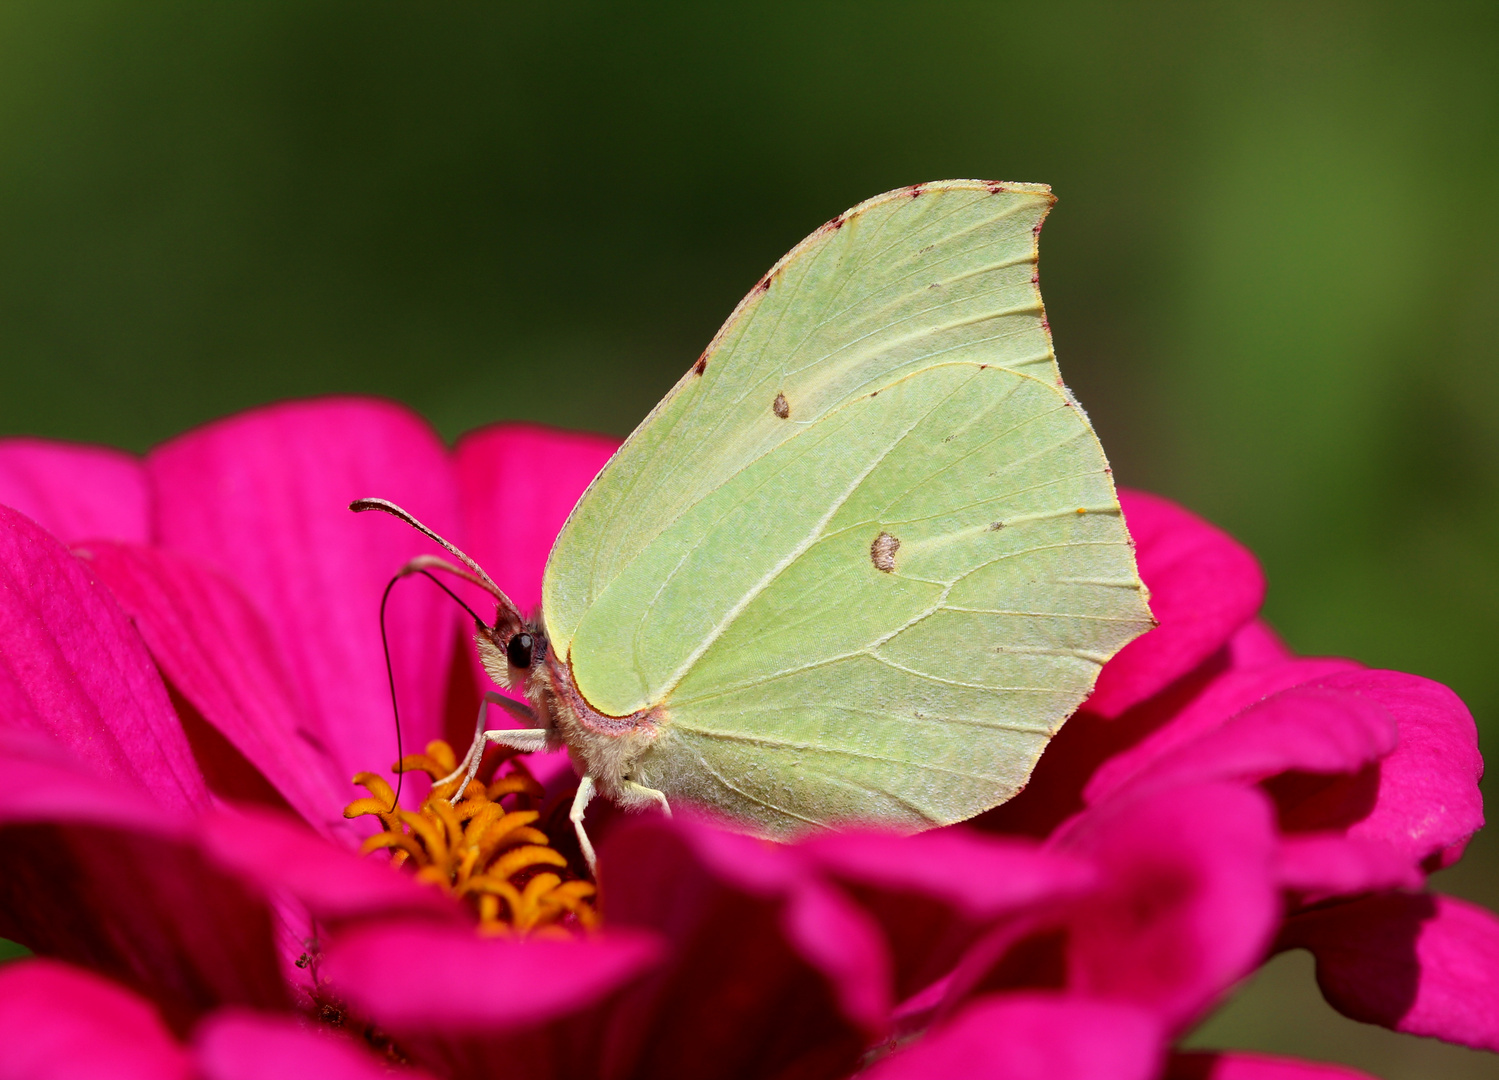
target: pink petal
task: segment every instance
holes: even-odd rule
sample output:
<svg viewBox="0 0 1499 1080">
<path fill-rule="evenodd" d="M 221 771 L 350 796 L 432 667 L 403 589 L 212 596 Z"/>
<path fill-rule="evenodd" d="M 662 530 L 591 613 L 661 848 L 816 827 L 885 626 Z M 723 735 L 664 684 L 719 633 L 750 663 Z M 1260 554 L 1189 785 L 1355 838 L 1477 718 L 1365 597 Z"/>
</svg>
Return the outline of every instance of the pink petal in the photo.
<svg viewBox="0 0 1499 1080">
<path fill-rule="evenodd" d="M 185 837 L 193 819 L 164 808 L 145 788 L 95 777 L 79 758 L 57 742 L 42 735 L 0 728 L 0 823 L 107 823 L 164 837 Z"/>
<path fill-rule="evenodd" d="M 1456 694 L 1441 684 L 1413 675 L 1390 671 L 1355 671 L 1334 675 L 1320 681 L 1320 686 L 1361 695 L 1380 704 L 1394 716 L 1399 728 L 1399 747 L 1379 764 L 1378 797 L 1371 811 L 1347 830 L 1351 838 L 1381 841 L 1407 853 L 1412 860 L 1428 860 L 1438 867 L 1454 861 L 1469 837 L 1483 825 L 1482 797 L 1478 785 L 1483 769 L 1473 718 Z"/>
<path fill-rule="evenodd" d="M 8 864 L 0 890 L 0 935 L 19 941 L 40 954 L 58 957 L 104 973 L 156 1000 L 176 1023 L 228 1002 L 280 1009 L 288 1001 L 265 904 L 246 893 L 242 886 L 206 864 L 192 846 L 110 827 L 8 825 L 2 829 Z"/>
<path fill-rule="evenodd" d="M 890 1001 L 889 959 L 871 923 L 821 881 L 813 866 L 796 849 L 720 831 L 679 816 L 675 821 L 637 817 L 616 828 L 601 848 L 601 878 L 606 882 L 609 926 L 654 930 L 669 940 L 669 953 L 662 967 L 622 1002 L 619 1024 L 632 1036 L 614 1051 L 621 1074 L 661 1077 L 695 1077 L 703 1060 L 742 1062 L 743 1076 L 773 1075 L 809 1058 L 851 1070 L 867 1040 L 881 1033 Z"/>
<path fill-rule="evenodd" d="M 1258 667 L 1264 667 L 1294 659 L 1294 654 L 1264 620 L 1256 618 L 1245 624 L 1233 635 L 1228 644 L 1229 666 L 1236 670 L 1245 670 Z"/>
<path fill-rule="evenodd" d="M 148 791 L 164 806 L 182 813 L 207 804 L 207 791 L 164 688 L 141 640 L 106 588 L 95 582 L 87 568 L 46 531 L 24 516 L 0 506 L 0 726 L 32 732 L 56 740 L 96 775 Z"/>
<path fill-rule="evenodd" d="M 848 830 L 803 841 L 799 848 L 825 870 L 847 881 L 938 898 L 975 918 L 990 918 L 1040 902 L 1078 895 L 1094 883 L 1094 873 L 1087 863 L 1062 853 L 1044 849 L 1031 842 L 985 835 L 958 827 L 907 836 Z"/>
<path fill-rule="evenodd" d="M 1085 808 L 1084 792 L 1093 777 L 1114 758 L 1126 753 L 1162 724 L 1168 723 L 1176 710 L 1216 674 L 1207 663 L 1197 671 L 1173 684 L 1169 689 L 1119 717 L 1109 720 L 1083 709 L 1073 715 L 1047 746 L 1026 787 L 1015 797 L 971 821 L 972 826 L 986 832 L 1046 839 L 1059 825 Z"/>
<path fill-rule="evenodd" d="M 1376 1080 L 1368 1074 L 1339 1065 L 1240 1052 L 1173 1053 L 1163 1080 Z"/>
<path fill-rule="evenodd" d="M 782 919 L 783 932 L 796 951 L 826 975 L 834 990 L 841 1013 L 868 1031 L 882 1031 L 892 1009 L 891 964 L 877 923 L 843 894 L 819 882 L 807 882 L 791 892 Z"/>
<path fill-rule="evenodd" d="M 396 1038 L 402 1049 L 440 1075 L 473 1078 L 625 1076 L 628 1072 L 600 1067 L 609 1043 L 634 1033 L 620 1030 L 613 1013 L 627 996 L 634 995 L 661 955 L 661 942 L 654 935 L 615 929 L 580 940 L 484 939 L 467 927 L 445 927 L 409 922 L 366 926 L 335 936 L 329 945 L 321 968 L 333 987 L 356 1012 Z"/>
<path fill-rule="evenodd" d="M 1252 669 L 1227 671 L 1212 679 L 1186 702 L 1169 702 L 1167 716 L 1153 722 L 1153 729 L 1137 743 L 1118 752 L 1101 764 L 1086 784 L 1082 795 L 1088 804 L 1096 803 L 1121 787 L 1157 759 L 1221 727 L 1228 719 L 1270 696 L 1317 679 L 1358 667 L 1353 662 L 1339 659 L 1299 659 Z M 1156 702 L 1143 707 L 1146 713 L 1156 710 Z"/>
<path fill-rule="evenodd" d="M 347 782 L 324 753 L 312 743 L 302 706 L 268 626 L 236 586 L 224 576 L 186 556 L 164 549 L 94 542 L 79 552 L 114 594 L 139 631 L 164 675 L 189 704 L 229 745 L 198 730 L 195 750 L 217 792 L 240 800 L 253 799 L 267 780 L 290 807 L 327 834 L 353 836 L 340 812 L 348 800 Z"/>
<path fill-rule="evenodd" d="M 619 440 L 602 435 L 553 429 L 531 424 L 505 423 L 478 429 L 463 436 L 454 447 L 453 459 L 470 547 L 468 551 L 525 614 L 540 606 L 543 569 L 556 536 L 582 493 L 619 445 Z"/>
<path fill-rule="evenodd" d="M 1499 917 L 1480 907 L 1448 896 L 1390 893 L 1307 911 L 1288 920 L 1281 936 L 1281 947 L 1306 947 L 1316 956 L 1318 981 L 1328 1001 L 1347 1016 L 1408 1033 L 1435 1037 L 1489 1051 L 1499 1051 Z"/>
<path fill-rule="evenodd" d="M 323 970 L 331 984 L 362 1014 L 394 1033 L 495 1033 L 536 1026 L 593 1006 L 639 978 L 657 962 L 661 947 L 654 935 L 624 929 L 577 940 L 482 938 L 470 927 L 410 921 L 362 926 L 333 937 L 324 955 Z"/>
<path fill-rule="evenodd" d="M 1268 664 L 1256 669 L 1236 670 L 1230 667 L 1230 650 L 1224 649 L 1160 693 L 1115 718 L 1106 719 L 1084 709 L 1071 717 L 1046 749 L 1026 789 L 1015 798 L 975 820 L 975 826 L 985 830 L 1044 838 L 1084 806 L 1108 796 L 1161 754 L 1211 731 L 1237 712 L 1268 695 L 1320 675 L 1358 667 L 1350 660 L 1312 660 Z"/>
<path fill-rule="evenodd" d="M 1058 842 L 1063 849 L 1094 858 L 1104 885 L 1070 921 L 1069 985 L 1089 995 L 1130 1001 L 1156 1009 L 1170 1025 L 1181 1027 L 1197 1016 L 1262 959 L 1281 909 L 1273 875 L 1275 840 L 1269 802 L 1259 792 L 1228 785 L 1200 785 L 1168 789 L 1089 812 Z"/>
<path fill-rule="evenodd" d="M 35 520 L 65 543 L 98 537 L 143 542 L 149 538 L 149 495 L 140 461 L 130 455 L 113 449 L 24 438 L 0 439 L 0 502 Z"/>
<path fill-rule="evenodd" d="M 206 861 L 190 835 L 196 819 L 170 812 L 136 789 L 96 778 L 55 744 L 22 733 L 0 732 L 0 847 L 7 853 L 0 879 L 0 934 L 32 948 L 103 972 L 155 999 L 176 1023 L 227 1001 L 281 1007 L 286 996 L 271 935 L 271 919 L 263 901 Z"/>
<path fill-rule="evenodd" d="M 384 514 L 352 515 L 347 506 L 356 498 L 374 496 L 397 502 L 434 529 L 462 544 L 457 498 L 444 448 L 423 421 L 400 406 L 371 400 L 330 399 L 270 406 L 209 425 L 159 447 L 146 459 L 156 505 L 156 532 L 162 542 L 208 560 L 229 574 L 268 619 L 307 709 L 314 732 L 345 776 L 393 762 L 395 746 L 379 622 L 380 597 L 389 579 L 411 556 L 436 551 L 434 544 Z M 397 677 L 407 750 L 417 749 L 442 732 L 449 663 L 459 623 L 452 602 L 419 578 L 397 587 L 388 616 L 392 660 Z"/>
<path fill-rule="evenodd" d="M 890 963 L 878 930 L 871 918 L 822 882 L 798 848 L 775 845 L 683 817 L 675 826 L 676 834 L 690 846 L 702 865 L 724 886 L 785 905 L 779 921 L 789 945 L 829 981 L 844 1015 L 871 1034 L 881 1033 L 891 1008 Z M 657 826 L 670 829 L 663 821 Z"/>
<path fill-rule="evenodd" d="M 1343 835 L 1295 835 L 1283 838 L 1279 848 L 1279 879 L 1282 885 L 1302 894 L 1303 903 L 1316 902 L 1330 897 L 1393 888 L 1419 888 L 1424 878 L 1403 851 L 1380 841 L 1349 839 Z"/>
<path fill-rule="evenodd" d="M 1175 783 L 1237 779 L 1251 784 L 1291 770 L 1321 774 L 1352 772 L 1394 750 L 1398 740 L 1395 721 L 1378 702 L 1355 694 L 1306 684 L 1268 697 L 1191 742 L 1159 754 L 1131 779 L 1133 784 L 1159 786 Z"/>
<path fill-rule="evenodd" d="M 1122 489 L 1119 498 L 1136 547 L 1140 574 L 1151 592 L 1151 606 L 1159 626 L 1127 646 L 1103 668 L 1086 709 L 1110 718 L 1149 698 L 1217 652 L 1257 612 L 1264 595 L 1264 578 L 1253 556 L 1230 536 L 1168 500 L 1142 492 Z"/>
<path fill-rule="evenodd" d="M 890 1012 L 890 963 L 876 923 L 865 912 L 815 876 L 798 847 L 771 847 L 752 837 L 684 819 L 678 830 L 717 879 L 755 895 L 782 903 L 781 929 L 792 948 L 828 979 L 843 1015 L 870 1033 L 881 1031 Z"/>
<path fill-rule="evenodd" d="M 1095 892 L 1081 900 L 1012 927 L 1002 923 L 972 948 L 954 973 L 947 1005 L 983 991 L 1058 986 L 1092 997 L 1132 1003 L 1154 1010 L 1173 1031 L 1182 1029 L 1260 961 L 1281 911 L 1274 875 L 1275 840 L 1269 800 L 1258 790 L 1225 784 L 1203 784 L 1151 790 L 1100 804 L 1069 822 L 1052 841 L 1058 849 L 1093 861 L 1100 881 Z"/>
<path fill-rule="evenodd" d="M 999 917 L 1075 898 L 1095 884 L 1093 868 L 1083 860 L 1008 837 L 994 837 L 959 827 L 902 837 L 872 832 L 839 832 L 806 840 L 798 848 L 824 872 L 840 880 L 879 922 L 895 966 L 895 997 L 903 1000 L 946 973 L 987 924 Z"/>
<path fill-rule="evenodd" d="M 195 1061 L 202 1080 L 387 1080 L 396 1075 L 421 1080 L 429 1074 L 406 1067 L 397 1072 L 367 1048 L 340 1030 L 289 1017 L 258 1014 L 242 1010 L 224 1010 L 208 1018 L 194 1034 Z"/>
<path fill-rule="evenodd" d="M 914 1044 L 893 1054 L 860 1075 L 872 1080 L 923 1080 L 940 1077 L 960 1077 L 973 1080 L 1148 1080 L 1157 1074 L 1163 1052 L 1163 1033 L 1158 1022 L 1149 1012 L 1132 1006 L 1059 994 L 993 995 L 971 1003 L 953 1020 Z"/>
<path fill-rule="evenodd" d="M 1280 806 L 1282 828 L 1291 832 L 1345 829 L 1351 838 L 1378 841 L 1404 852 L 1411 863 L 1449 864 L 1484 819 L 1477 784 L 1482 769 L 1472 717 L 1451 690 L 1417 676 L 1353 668 L 1346 661 L 1302 660 L 1223 674 L 1168 722 L 1139 743 L 1102 764 L 1089 782 L 1084 796 L 1095 804 L 1139 777 L 1205 775 L 1203 770 L 1251 760 L 1238 756 L 1253 750 L 1259 768 L 1239 774 L 1255 780 L 1271 774 L 1278 754 L 1288 774 L 1267 784 Z M 1322 693 L 1355 696 L 1395 718 L 1398 747 L 1378 735 L 1376 724 L 1341 750 L 1328 741 L 1336 729 L 1353 738 L 1350 717 L 1333 729 L 1326 705 L 1297 719 Z M 1306 773 L 1346 772 L 1329 780 Z M 1229 717 L 1257 700 L 1262 703 L 1229 721 Z M 1382 757 L 1377 766 L 1358 767 L 1376 757 Z"/>
<path fill-rule="evenodd" d="M 0 1029 L 5 1045 L 0 1057 L 0 1080 L 91 1080 L 103 1076 L 116 1080 L 186 1080 L 193 1075 L 190 1060 L 150 1003 L 97 975 L 50 959 L 29 959 L 0 967 Z"/>
<path fill-rule="evenodd" d="M 350 919 L 380 915 L 410 914 L 446 921 L 468 923 L 461 907 L 435 888 L 418 884 L 412 876 L 393 869 L 386 863 L 362 857 L 327 842 L 287 816 L 264 810 L 244 808 L 236 812 L 220 811 L 203 816 L 197 827 L 203 849 L 221 867 L 265 892 L 281 891 L 297 899 L 317 918 L 331 924 Z"/>
</svg>

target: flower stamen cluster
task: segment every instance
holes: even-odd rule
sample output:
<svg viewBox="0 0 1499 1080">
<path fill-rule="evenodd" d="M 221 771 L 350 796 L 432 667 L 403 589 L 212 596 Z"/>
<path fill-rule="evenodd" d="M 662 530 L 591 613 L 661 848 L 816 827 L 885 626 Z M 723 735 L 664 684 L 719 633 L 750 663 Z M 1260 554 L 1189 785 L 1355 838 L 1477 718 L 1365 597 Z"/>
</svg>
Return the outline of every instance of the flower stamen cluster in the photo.
<svg viewBox="0 0 1499 1080">
<path fill-rule="evenodd" d="M 389 783 L 375 773 L 361 772 L 353 778 L 371 794 L 346 806 L 344 817 L 377 816 L 384 828 L 364 841 L 361 852 L 390 851 L 393 866 L 411 865 L 417 879 L 469 902 L 478 916 L 480 933 L 503 936 L 510 933 L 570 936 L 572 931 L 595 928 L 599 919 L 592 902 L 596 886 L 571 875 L 566 857 L 554 848 L 546 834 L 536 827 L 543 789 L 519 761 L 512 759 L 508 773 L 486 784 L 473 779 L 457 799 L 458 780 L 435 783 L 455 770 L 456 757 L 448 742 L 433 739 L 422 754 L 407 755 L 395 767 L 396 772 L 424 771 L 435 784 L 418 811 L 399 808 Z"/>
</svg>

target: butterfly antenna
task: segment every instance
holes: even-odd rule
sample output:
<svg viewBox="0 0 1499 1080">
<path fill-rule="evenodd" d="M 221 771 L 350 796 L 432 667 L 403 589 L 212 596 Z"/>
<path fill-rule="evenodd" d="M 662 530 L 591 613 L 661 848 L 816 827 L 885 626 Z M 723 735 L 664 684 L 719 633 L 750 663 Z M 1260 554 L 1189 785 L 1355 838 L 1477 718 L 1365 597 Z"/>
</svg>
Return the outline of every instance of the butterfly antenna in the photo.
<svg viewBox="0 0 1499 1080">
<path fill-rule="evenodd" d="M 431 573 L 432 569 L 440 570 L 476 585 L 483 587 L 483 582 L 474 575 L 436 556 L 424 555 L 415 557 L 398 570 L 391 584 L 400 579 L 415 574 L 420 574 L 432 582 L 469 615 L 479 629 L 492 629 L 477 614 L 474 609 L 445 584 Z"/>
<path fill-rule="evenodd" d="M 475 575 L 475 583 L 489 592 L 511 610 L 515 610 L 514 605 L 498 586 L 476 562 L 453 544 L 422 523 L 407 511 L 387 500 L 376 498 L 366 498 L 353 501 L 349 508 L 357 513 L 373 510 L 378 510 L 396 517 L 437 543 L 466 566 Z"/>
<path fill-rule="evenodd" d="M 466 612 L 481 631 L 490 629 L 470 606 L 425 567 L 431 565 L 450 570 L 467 580 L 473 580 L 466 573 L 439 560 L 428 557 L 422 557 L 409 563 L 394 575 L 385 587 L 380 606 L 380 628 L 396 734 L 398 767 L 404 756 L 396 687 L 388 639 L 386 616 L 388 601 L 395 585 L 404 578 L 413 574 L 420 574 L 435 584 Z M 399 801 L 404 779 L 404 770 L 396 772 L 398 779 L 393 802 L 389 812 L 394 812 Z"/>
<path fill-rule="evenodd" d="M 397 783 L 389 813 L 394 813 L 399 804 L 404 778 L 404 770 L 402 766 L 404 756 L 396 687 L 387 632 L 386 612 L 389 598 L 394 587 L 406 574 L 398 573 L 388 583 L 382 596 L 379 619 L 383 650 L 387 671 L 388 683 L 396 734 L 397 750 L 396 766 L 397 770 Z"/>
</svg>

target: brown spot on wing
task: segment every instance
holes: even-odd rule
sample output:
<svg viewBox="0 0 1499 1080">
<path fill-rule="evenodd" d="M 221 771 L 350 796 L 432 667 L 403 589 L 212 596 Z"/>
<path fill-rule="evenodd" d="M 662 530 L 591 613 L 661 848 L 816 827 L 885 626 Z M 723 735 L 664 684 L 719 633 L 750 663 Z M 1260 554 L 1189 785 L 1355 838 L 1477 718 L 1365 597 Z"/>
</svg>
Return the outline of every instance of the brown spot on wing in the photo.
<svg viewBox="0 0 1499 1080">
<path fill-rule="evenodd" d="M 886 573 L 893 573 L 895 566 L 894 557 L 902 542 L 896 537 L 882 530 L 871 544 L 870 551 L 870 559 L 875 568 Z"/>
<path fill-rule="evenodd" d="M 782 419 L 789 419 L 790 411 L 789 403 L 783 393 L 778 393 L 773 403 L 772 408 L 776 416 Z"/>
<path fill-rule="evenodd" d="M 989 181 L 984 184 L 990 194 L 999 194 L 1006 190 L 1004 186 L 1001 182 Z"/>
<path fill-rule="evenodd" d="M 707 364 L 706 355 L 702 355 L 697 360 L 692 369 L 695 374 L 699 376 L 703 375 L 706 369 Z"/>
</svg>

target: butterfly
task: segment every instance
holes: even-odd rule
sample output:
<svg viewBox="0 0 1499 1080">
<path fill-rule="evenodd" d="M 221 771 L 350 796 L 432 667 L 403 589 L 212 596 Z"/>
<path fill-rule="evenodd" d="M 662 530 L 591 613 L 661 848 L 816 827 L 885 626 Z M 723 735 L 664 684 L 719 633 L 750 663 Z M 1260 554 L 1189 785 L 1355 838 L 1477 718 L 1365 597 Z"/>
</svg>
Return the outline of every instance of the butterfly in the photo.
<svg viewBox="0 0 1499 1080">
<path fill-rule="evenodd" d="M 497 683 L 523 691 L 531 707 L 491 694 L 531 727 L 484 730 L 484 712 L 458 775 L 473 776 L 488 741 L 527 751 L 567 747 L 582 775 L 571 813 L 586 859 L 595 862 L 582 814 L 596 792 L 629 809 L 687 803 L 710 809 L 746 831 L 776 839 L 856 821 L 908 832 L 961 821 L 1005 801 L 1022 789 L 1048 741 L 1089 693 L 1104 662 L 1154 623 L 1104 453 L 1086 415 L 1060 379 L 1037 280 L 1038 235 L 1054 199 L 1047 185 L 954 180 L 905 187 L 867 200 L 816 229 L 759 279 L 693 365 L 598 473 L 561 529 L 546 565 L 540 613 L 529 621 L 473 561 L 389 502 L 364 499 L 353 507 L 396 512 L 445 546 L 464 566 L 443 565 L 493 594 L 498 614 L 475 635 L 482 662 Z"/>
</svg>

